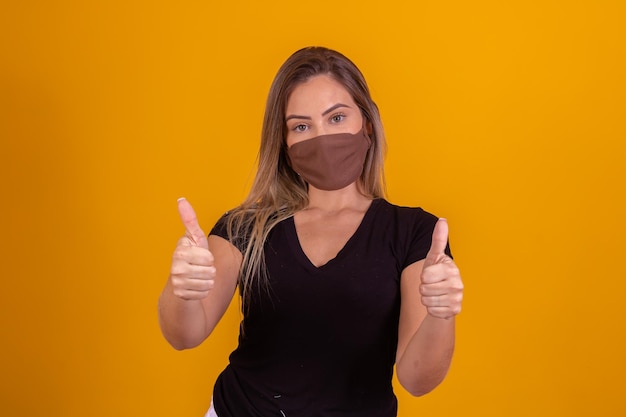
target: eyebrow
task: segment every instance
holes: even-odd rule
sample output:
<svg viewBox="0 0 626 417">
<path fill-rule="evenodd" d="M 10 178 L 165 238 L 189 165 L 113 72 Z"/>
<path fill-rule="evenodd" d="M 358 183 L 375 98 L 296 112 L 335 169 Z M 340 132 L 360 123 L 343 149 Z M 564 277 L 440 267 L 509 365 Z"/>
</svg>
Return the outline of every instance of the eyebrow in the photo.
<svg viewBox="0 0 626 417">
<path fill-rule="evenodd" d="M 322 113 L 322 117 L 333 111 L 339 108 L 345 107 L 349 108 L 351 107 L 347 105 L 342 103 L 337 103 L 326 110 Z M 289 121 L 291 119 L 300 119 L 311 120 L 311 116 L 305 116 L 292 114 L 286 117 L 285 121 Z"/>
</svg>

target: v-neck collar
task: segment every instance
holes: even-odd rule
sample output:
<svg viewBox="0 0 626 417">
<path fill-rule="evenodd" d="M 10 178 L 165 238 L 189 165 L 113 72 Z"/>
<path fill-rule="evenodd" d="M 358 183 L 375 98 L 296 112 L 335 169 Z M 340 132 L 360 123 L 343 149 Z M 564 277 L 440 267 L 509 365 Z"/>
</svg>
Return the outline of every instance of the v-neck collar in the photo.
<svg viewBox="0 0 626 417">
<path fill-rule="evenodd" d="M 319 267 L 313 264 L 304 251 L 300 243 L 295 224 L 294 216 L 292 216 L 285 220 L 286 224 L 285 229 L 291 250 L 298 261 L 303 267 L 313 274 L 319 273 L 330 268 L 348 254 L 355 241 L 363 234 L 371 222 L 376 208 L 379 206 L 382 199 L 378 198 L 373 200 L 363 216 L 359 225 L 355 231 L 346 242 L 344 246 L 339 251 L 336 256 Z"/>
</svg>

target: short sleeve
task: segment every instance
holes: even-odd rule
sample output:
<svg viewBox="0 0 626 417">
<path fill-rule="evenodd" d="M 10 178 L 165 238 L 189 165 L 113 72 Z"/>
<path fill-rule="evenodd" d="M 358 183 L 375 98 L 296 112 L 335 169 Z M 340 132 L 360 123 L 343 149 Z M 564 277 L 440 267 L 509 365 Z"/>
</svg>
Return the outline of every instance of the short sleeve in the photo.
<svg viewBox="0 0 626 417">
<path fill-rule="evenodd" d="M 210 231 L 209 235 L 215 235 L 221 237 L 229 242 L 238 249 L 241 253 L 245 253 L 245 246 L 248 239 L 247 236 L 235 235 L 229 237 L 228 226 L 228 219 L 230 212 L 227 212 L 221 216 Z"/>
<path fill-rule="evenodd" d="M 226 225 L 227 221 L 226 221 L 228 214 L 227 212 L 220 217 L 211 230 L 209 234 L 210 235 L 215 235 L 223 238 L 227 240 L 228 240 L 228 234 Z"/>
<path fill-rule="evenodd" d="M 432 236 L 438 217 L 419 208 L 407 209 L 403 216 L 401 216 L 401 223 L 404 223 L 405 230 L 409 231 L 407 250 L 405 260 L 403 264 L 403 269 L 415 262 L 426 258 L 432 242 Z M 452 257 L 449 242 L 445 251 L 448 256 Z"/>
</svg>

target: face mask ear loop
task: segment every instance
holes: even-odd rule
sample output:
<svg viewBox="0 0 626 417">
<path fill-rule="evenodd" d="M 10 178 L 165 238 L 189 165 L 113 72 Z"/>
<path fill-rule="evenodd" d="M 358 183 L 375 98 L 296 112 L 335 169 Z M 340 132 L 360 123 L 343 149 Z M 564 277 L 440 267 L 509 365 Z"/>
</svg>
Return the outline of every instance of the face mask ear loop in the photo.
<svg viewBox="0 0 626 417">
<path fill-rule="evenodd" d="M 368 149 L 370 149 L 372 145 L 373 142 L 370 136 L 369 130 L 368 127 L 369 122 L 364 116 L 364 121 L 362 129 L 363 133 L 363 134 L 367 140 L 368 144 Z"/>
<path fill-rule="evenodd" d="M 289 155 L 288 149 L 289 149 L 287 145 L 286 140 L 283 140 L 281 146 L 281 151 L 283 154 L 288 167 L 289 167 L 293 170 L 292 164 Z"/>
</svg>

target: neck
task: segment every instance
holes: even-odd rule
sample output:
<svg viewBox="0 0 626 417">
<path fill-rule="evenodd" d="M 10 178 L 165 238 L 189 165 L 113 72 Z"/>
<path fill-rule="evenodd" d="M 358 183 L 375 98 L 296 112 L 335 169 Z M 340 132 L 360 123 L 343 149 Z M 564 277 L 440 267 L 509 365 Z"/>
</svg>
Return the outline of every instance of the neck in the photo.
<svg viewBox="0 0 626 417">
<path fill-rule="evenodd" d="M 354 183 L 340 190 L 327 191 L 317 189 L 309 185 L 308 196 L 309 194 L 309 204 L 306 209 L 316 209 L 329 212 L 339 211 L 345 209 L 361 209 L 369 205 L 371 199 L 362 193 L 356 183 Z"/>
</svg>

